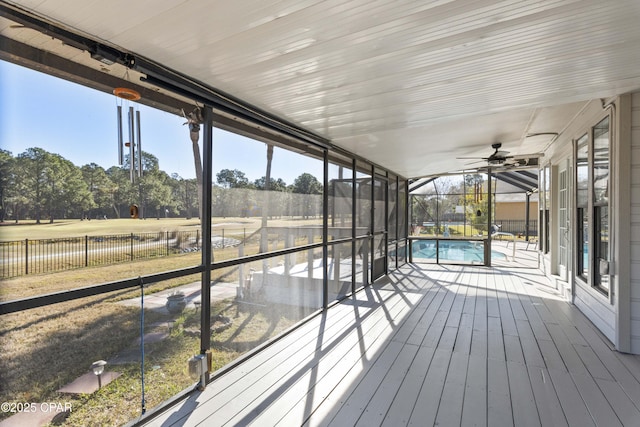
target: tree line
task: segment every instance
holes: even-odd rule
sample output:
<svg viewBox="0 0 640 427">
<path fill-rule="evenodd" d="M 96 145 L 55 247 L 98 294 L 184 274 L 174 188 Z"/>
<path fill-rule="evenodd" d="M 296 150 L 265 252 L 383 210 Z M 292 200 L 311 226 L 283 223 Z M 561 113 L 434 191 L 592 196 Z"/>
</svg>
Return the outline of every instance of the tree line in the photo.
<svg viewBox="0 0 640 427">
<path fill-rule="evenodd" d="M 129 217 L 131 205 L 139 206 L 142 218 L 177 217 L 191 218 L 199 215 L 197 179 L 185 179 L 176 174 L 168 174 L 160 169 L 158 159 L 150 153 L 142 152 L 142 176 L 131 180 L 128 155 L 122 166 L 115 166 L 105 169 L 95 163 L 77 166 L 59 154 L 51 153 L 41 148 L 33 147 L 15 156 L 9 151 L 0 149 L 0 222 L 12 220 L 16 222 L 26 219 L 52 222 L 56 219 L 77 218 L 96 219 Z M 289 185 L 281 178 L 263 177 L 251 182 L 241 170 L 222 169 L 216 176 L 216 183 L 212 183 L 212 216 L 260 216 L 266 200 L 269 216 L 295 216 L 308 217 L 318 215 L 322 212 L 322 184 L 311 174 L 303 173 Z M 264 196 L 267 185 L 269 197 Z"/>
</svg>

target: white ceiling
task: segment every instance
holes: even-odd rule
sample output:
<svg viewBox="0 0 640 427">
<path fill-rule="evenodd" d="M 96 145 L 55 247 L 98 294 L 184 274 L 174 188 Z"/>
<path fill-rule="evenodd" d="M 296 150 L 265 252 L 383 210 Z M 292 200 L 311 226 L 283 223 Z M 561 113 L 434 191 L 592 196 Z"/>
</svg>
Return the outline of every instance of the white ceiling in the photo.
<svg viewBox="0 0 640 427">
<path fill-rule="evenodd" d="M 224 91 L 327 138 L 335 144 L 409 178 L 462 169 L 470 161 L 455 159 L 460 156 L 489 156 L 492 142 L 503 142 L 503 149 L 517 155 L 543 151 L 553 136 L 525 137 L 531 133 L 560 132 L 588 101 L 640 89 L 640 0 L 502 0 L 413 0 L 399 1 L 377 0 L 274 0 L 254 2 L 231 0 L 162 0 L 146 1 L 114 0 L 24 0 L 11 3 L 71 29 L 147 58 Z M 0 34 L 108 72 L 119 72 L 90 59 L 87 54 L 0 19 Z"/>
</svg>

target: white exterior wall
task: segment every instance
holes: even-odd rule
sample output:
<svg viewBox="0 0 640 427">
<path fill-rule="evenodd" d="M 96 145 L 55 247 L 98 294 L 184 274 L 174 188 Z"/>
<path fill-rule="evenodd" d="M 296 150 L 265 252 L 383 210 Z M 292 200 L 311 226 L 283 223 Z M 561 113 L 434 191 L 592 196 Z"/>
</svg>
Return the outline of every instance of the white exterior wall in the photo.
<svg viewBox="0 0 640 427">
<path fill-rule="evenodd" d="M 634 93 L 631 98 L 631 192 L 630 190 L 631 218 L 630 265 L 630 290 L 629 294 L 630 300 L 630 315 L 631 319 L 630 330 L 630 351 L 636 354 L 640 354 L 640 93 Z"/>
<path fill-rule="evenodd" d="M 563 294 L 569 296 L 571 300 L 620 351 L 640 354 L 640 93 L 633 96 L 633 110 L 630 106 L 632 96 L 624 96 L 616 100 L 615 109 L 605 109 L 601 100 L 593 100 L 571 121 L 555 143 L 545 154 L 546 164 L 550 164 L 556 172 L 559 166 L 568 160 L 571 165 L 569 192 L 570 196 L 569 207 L 571 222 L 569 253 L 569 273 L 566 282 L 554 275 L 557 271 L 554 254 L 558 249 L 557 221 L 558 201 L 558 182 L 552 182 L 551 233 L 550 253 L 543 258 L 545 271 Z M 575 169 L 573 155 L 573 142 L 586 133 L 611 111 L 612 133 L 610 190 L 611 280 L 612 297 L 607 296 L 575 277 L 576 236 L 575 199 Z M 629 136 L 631 125 L 630 115 L 633 115 L 633 137 Z M 557 180 L 558 175 L 552 173 L 552 179 Z M 633 140 L 633 154 L 631 148 Z"/>
</svg>

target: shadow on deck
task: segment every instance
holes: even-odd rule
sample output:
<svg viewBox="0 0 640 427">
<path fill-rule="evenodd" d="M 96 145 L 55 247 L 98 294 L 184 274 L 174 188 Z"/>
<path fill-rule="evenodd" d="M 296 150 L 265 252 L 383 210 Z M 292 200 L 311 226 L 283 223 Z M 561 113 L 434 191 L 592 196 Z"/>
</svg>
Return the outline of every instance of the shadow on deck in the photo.
<svg viewBox="0 0 640 427">
<path fill-rule="evenodd" d="M 572 425 L 631 426 L 640 424 L 640 357 L 618 353 L 576 308 L 563 301 L 538 268 L 525 268 L 522 262 L 490 268 L 469 266 L 408 265 L 383 280 L 336 305 L 215 380 L 201 393 L 195 393 L 147 423 L 151 426 L 240 425 L 337 425 L 390 425 L 470 425 L 485 426 Z M 526 259 L 537 262 L 537 253 L 531 250 Z"/>
</svg>

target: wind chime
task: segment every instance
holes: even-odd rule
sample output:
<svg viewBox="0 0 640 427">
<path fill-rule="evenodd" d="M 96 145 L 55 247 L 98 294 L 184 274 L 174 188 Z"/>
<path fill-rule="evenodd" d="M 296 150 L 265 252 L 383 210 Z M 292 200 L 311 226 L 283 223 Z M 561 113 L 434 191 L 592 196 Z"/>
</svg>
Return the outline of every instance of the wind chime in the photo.
<svg viewBox="0 0 640 427">
<path fill-rule="evenodd" d="M 477 182 L 475 183 L 474 184 L 474 202 L 477 203 L 481 202 L 483 199 L 483 191 L 482 184 Z"/>
<path fill-rule="evenodd" d="M 132 89 L 122 87 L 118 87 L 113 90 L 114 95 L 118 98 L 117 109 L 118 137 L 118 163 L 121 167 L 124 163 L 124 151 L 127 146 L 129 150 L 129 170 L 130 180 L 132 184 L 136 184 L 136 179 L 140 179 L 143 173 L 142 164 L 141 129 L 140 111 L 128 104 L 141 98 L 140 93 Z M 123 132 L 123 103 L 128 112 L 127 120 L 128 126 L 128 140 L 124 143 Z M 130 217 L 136 219 L 141 215 L 139 207 L 136 203 L 130 206 Z"/>
</svg>

